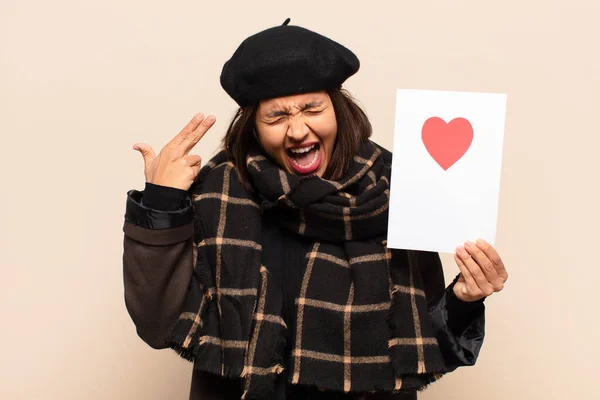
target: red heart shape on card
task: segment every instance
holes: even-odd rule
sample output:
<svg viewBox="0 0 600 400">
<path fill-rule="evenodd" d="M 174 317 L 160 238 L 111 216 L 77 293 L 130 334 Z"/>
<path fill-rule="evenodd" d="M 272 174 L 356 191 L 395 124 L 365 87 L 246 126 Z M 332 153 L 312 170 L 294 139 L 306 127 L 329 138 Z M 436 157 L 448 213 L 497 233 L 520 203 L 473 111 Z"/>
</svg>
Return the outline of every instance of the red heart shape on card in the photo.
<svg viewBox="0 0 600 400">
<path fill-rule="evenodd" d="M 474 134 L 472 126 L 468 120 L 464 118 L 456 118 L 447 123 L 442 119 L 438 117 L 431 117 L 424 122 L 422 129 L 422 140 L 427 150 L 434 160 L 445 170 L 446 170 L 460 159 L 466 153 L 472 142 Z"/>
</svg>

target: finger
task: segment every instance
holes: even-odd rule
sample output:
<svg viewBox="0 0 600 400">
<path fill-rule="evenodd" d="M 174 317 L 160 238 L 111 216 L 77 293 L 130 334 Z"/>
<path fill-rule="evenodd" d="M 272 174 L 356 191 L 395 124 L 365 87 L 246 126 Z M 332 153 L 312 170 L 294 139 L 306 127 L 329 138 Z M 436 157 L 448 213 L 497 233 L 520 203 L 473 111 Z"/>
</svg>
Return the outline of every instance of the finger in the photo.
<svg viewBox="0 0 600 400">
<path fill-rule="evenodd" d="M 454 258 L 456 263 L 461 271 L 461 275 L 464 280 L 466 290 L 462 290 L 465 295 L 478 296 L 482 296 L 483 294 L 474 280 L 468 269 L 460 257 L 456 254 L 454 254 Z"/>
<path fill-rule="evenodd" d="M 197 113 L 186 125 L 167 145 L 171 147 L 176 147 L 180 145 L 184 140 L 188 136 L 193 133 L 196 129 L 202 122 L 204 119 L 204 115 L 201 113 Z"/>
<path fill-rule="evenodd" d="M 498 274 L 496 269 L 493 263 L 483 251 L 471 241 L 467 241 L 465 244 L 465 248 L 466 250 L 479 266 L 488 280 L 492 286 L 495 292 L 497 292 L 503 289 L 504 285 L 503 281 Z"/>
<path fill-rule="evenodd" d="M 209 115 L 208 117 L 204 118 L 202 114 L 196 114 L 194 118 L 203 118 L 195 127 L 192 131 L 185 130 L 181 132 L 174 138 L 169 147 L 173 148 L 176 156 L 183 157 L 192 149 L 216 121 L 215 115 Z M 189 123 L 188 126 L 192 126 Z"/>
<path fill-rule="evenodd" d="M 457 246 L 457 254 L 461 259 L 464 264 L 469 271 L 473 279 L 476 283 L 480 290 L 487 296 L 488 296 L 494 293 L 493 287 L 485 275 L 481 268 L 470 255 L 462 246 Z"/>
<path fill-rule="evenodd" d="M 186 165 L 191 166 L 193 166 L 200 165 L 202 160 L 200 156 L 198 155 L 189 155 L 185 157 L 184 158 Z"/>
<path fill-rule="evenodd" d="M 508 275 L 507 271 L 501 258 L 495 248 L 485 240 L 480 238 L 476 242 L 477 247 L 491 260 L 497 272 L 497 275 L 505 282 L 507 281 Z"/>
<path fill-rule="evenodd" d="M 134 144 L 133 149 L 139 151 L 142 155 L 144 162 L 145 166 L 148 166 L 152 161 L 155 157 L 155 154 L 153 149 L 150 145 L 143 143 L 138 143 Z"/>
<path fill-rule="evenodd" d="M 196 165 L 192 166 L 192 167 L 194 179 L 196 178 L 199 173 L 201 169 L 201 166 L 199 165 Z"/>
<path fill-rule="evenodd" d="M 210 115 L 205 118 L 191 134 L 186 136 L 186 140 L 183 142 L 185 153 L 186 154 L 198 143 L 209 129 L 213 126 L 217 119 L 212 115 Z"/>
</svg>

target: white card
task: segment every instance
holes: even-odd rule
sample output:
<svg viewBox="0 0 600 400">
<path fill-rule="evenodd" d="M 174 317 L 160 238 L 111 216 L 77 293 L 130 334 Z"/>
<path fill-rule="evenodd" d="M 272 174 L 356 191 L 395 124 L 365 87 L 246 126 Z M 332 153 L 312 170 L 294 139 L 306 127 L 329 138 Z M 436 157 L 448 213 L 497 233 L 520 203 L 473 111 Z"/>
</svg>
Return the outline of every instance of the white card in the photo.
<svg viewBox="0 0 600 400">
<path fill-rule="evenodd" d="M 506 94 L 399 89 L 397 92 L 388 232 L 388 247 L 454 253 L 456 246 L 481 237 L 493 245 L 495 240 L 506 104 Z"/>
</svg>

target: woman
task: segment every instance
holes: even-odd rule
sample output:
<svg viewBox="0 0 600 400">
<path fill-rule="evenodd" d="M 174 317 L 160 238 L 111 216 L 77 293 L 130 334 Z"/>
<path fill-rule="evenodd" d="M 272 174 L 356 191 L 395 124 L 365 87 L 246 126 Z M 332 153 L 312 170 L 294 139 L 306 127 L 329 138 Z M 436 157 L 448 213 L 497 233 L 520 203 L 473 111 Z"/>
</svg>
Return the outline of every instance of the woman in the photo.
<svg viewBox="0 0 600 400">
<path fill-rule="evenodd" d="M 359 61 L 351 51 L 336 42 L 304 28 L 288 25 L 289 19 L 281 25 L 247 37 L 224 67 L 221 76 L 222 87 L 240 106 L 224 138 L 222 151 L 200 170 L 200 157 L 187 154 L 215 122 L 214 116 L 198 115 L 156 155 L 150 146 L 142 143 L 133 146 L 144 156 L 146 181 L 145 191 L 129 190 L 124 229 L 124 272 L 126 305 L 141 338 L 154 348 L 172 348 L 194 364 L 190 399 L 416 399 L 416 392 L 459 366 L 474 364 L 484 339 L 484 298 L 502 289 L 508 275 L 496 250 L 483 240 L 457 248 L 455 259 L 461 272 L 446 289 L 439 255 L 430 252 L 389 249 L 386 245 L 391 153 L 369 140 L 372 128 L 367 117 L 340 85 L 359 69 Z"/>
</svg>

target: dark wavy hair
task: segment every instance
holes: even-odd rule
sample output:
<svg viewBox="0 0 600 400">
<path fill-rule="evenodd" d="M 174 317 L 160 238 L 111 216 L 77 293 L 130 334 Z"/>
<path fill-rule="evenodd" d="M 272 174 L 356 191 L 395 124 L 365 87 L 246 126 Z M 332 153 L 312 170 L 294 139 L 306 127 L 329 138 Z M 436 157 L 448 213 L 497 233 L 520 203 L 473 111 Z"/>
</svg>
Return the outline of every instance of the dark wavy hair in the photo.
<svg viewBox="0 0 600 400">
<path fill-rule="evenodd" d="M 322 177 L 329 180 L 338 180 L 342 178 L 344 173 L 348 168 L 361 143 L 367 141 L 372 133 L 372 126 L 366 114 L 356 102 L 349 92 L 340 86 L 326 91 L 331 99 L 335 112 L 338 130 L 332 156 Z M 240 180 L 246 187 L 250 187 L 246 163 L 246 159 L 249 152 L 255 149 L 260 149 L 260 145 L 256 137 L 255 119 L 258 105 L 252 105 L 238 109 L 231 121 L 226 134 L 222 141 L 222 148 L 227 151 L 232 159 Z"/>
</svg>

